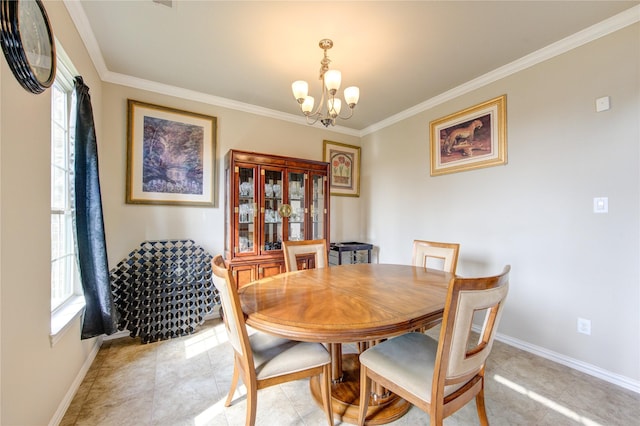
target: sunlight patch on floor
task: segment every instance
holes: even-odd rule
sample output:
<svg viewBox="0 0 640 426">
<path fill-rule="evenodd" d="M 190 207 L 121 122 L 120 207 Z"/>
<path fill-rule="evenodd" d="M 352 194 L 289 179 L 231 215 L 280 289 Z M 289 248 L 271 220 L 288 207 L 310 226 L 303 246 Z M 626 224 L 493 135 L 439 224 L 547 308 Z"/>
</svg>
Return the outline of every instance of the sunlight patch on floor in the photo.
<svg viewBox="0 0 640 426">
<path fill-rule="evenodd" d="M 184 343 L 185 347 L 185 355 L 187 359 L 192 358 L 228 341 L 228 336 L 226 332 L 224 324 L 221 323 L 220 325 L 213 327 L 190 338 L 186 339 Z"/>
<path fill-rule="evenodd" d="M 224 408 L 224 399 L 220 400 L 203 411 L 194 418 L 194 426 L 202 426 L 211 424 L 212 420 L 218 416 L 223 413 Z"/>
<path fill-rule="evenodd" d="M 499 375 L 494 375 L 494 380 L 499 383 L 521 394 L 526 396 L 535 401 L 561 414 L 574 421 L 587 426 L 602 426 L 601 424 L 583 416 L 570 409 L 551 400 L 535 392 L 528 390 L 524 387 Z"/>
<path fill-rule="evenodd" d="M 199 426 L 210 425 L 213 419 L 215 419 L 218 415 L 222 414 L 225 408 L 224 405 L 227 396 L 226 396 L 217 402 L 199 414 L 194 418 L 194 426 Z M 237 399 L 246 395 L 246 387 L 240 382 L 236 389 L 236 391 L 232 400 L 232 405 Z"/>
</svg>

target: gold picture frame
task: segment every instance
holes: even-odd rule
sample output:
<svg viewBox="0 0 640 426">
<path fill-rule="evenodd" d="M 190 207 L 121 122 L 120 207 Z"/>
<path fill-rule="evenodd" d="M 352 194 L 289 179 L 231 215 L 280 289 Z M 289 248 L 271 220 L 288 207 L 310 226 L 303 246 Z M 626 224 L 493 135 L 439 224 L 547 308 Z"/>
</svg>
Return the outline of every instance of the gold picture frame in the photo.
<svg viewBox="0 0 640 426">
<path fill-rule="evenodd" d="M 430 122 L 430 138 L 431 176 L 433 176 L 507 164 L 506 117 L 506 94 Z"/>
<path fill-rule="evenodd" d="M 128 99 L 126 204 L 156 204 L 213 207 L 215 198 L 215 170 L 217 118 Z"/>
<path fill-rule="evenodd" d="M 359 197 L 360 193 L 360 169 L 361 165 L 360 154 L 360 147 L 326 140 L 323 140 L 323 161 L 330 163 L 331 176 L 329 182 L 330 195 Z"/>
</svg>

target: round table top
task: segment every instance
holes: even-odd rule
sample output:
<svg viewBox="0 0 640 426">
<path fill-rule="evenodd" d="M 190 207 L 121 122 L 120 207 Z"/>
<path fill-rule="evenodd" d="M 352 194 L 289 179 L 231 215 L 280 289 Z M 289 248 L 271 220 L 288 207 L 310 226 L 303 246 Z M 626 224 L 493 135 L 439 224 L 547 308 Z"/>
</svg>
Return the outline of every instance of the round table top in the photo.
<svg viewBox="0 0 640 426">
<path fill-rule="evenodd" d="M 242 308 L 247 317 L 247 324 L 259 330 L 284 337 L 304 341 L 331 343 L 342 343 L 368 341 L 389 337 L 438 323 L 442 318 L 449 282 L 455 275 L 446 272 L 407 265 L 377 264 L 352 264 L 284 273 L 259 280 L 239 289 Z"/>
</svg>

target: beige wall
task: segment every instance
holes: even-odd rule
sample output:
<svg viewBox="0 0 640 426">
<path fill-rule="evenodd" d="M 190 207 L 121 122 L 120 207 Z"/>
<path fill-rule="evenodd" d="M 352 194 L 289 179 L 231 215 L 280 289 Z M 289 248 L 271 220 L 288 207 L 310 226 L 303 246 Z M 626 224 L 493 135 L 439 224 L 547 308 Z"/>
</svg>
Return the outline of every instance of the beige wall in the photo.
<svg viewBox="0 0 640 426">
<path fill-rule="evenodd" d="M 359 138 L 331 132 L 315 126 L 305 126 L 197 102 L 106 83 L 103 92 L 103 122 L 105 131 L 99 145 L 106 232 L 110 264 L 111 268 L 144 240 L 173 239 L 192 239 L 213 254 L 222 254 L 224 247 L 224 157 L 230 148 L 317 160 L 323 159 L 323 138 L 359 146 Z M 126 167 L 126 120 L 127 98 L 217 117 L 218 130 L 216 156 L 217 178 L 217 206 L 213 208 L 135 205 L 125 203 Z M 361 238 L 364 234 L 364 226 L 357 215 L 358 199 L 346 197 L 331 197 L 331 241 L 342 241 Z"/>
<path fill-rule="evenodd" d="M 512 342 L 571 362 L 584 364 L 594 372 L 616 377 L 640 390 L 640 220 L 639 142 L 640 138 L 640 27 L 639 23 L 458 98 L 363 138 L 363 184 L 362 211 L 366 213 L 367 240 L 380 247 L 380 263 L 410 263 L 413 238 L 461 242 L 458 272 L 464 276 L 498 273 L 506 263 L 512 265 L 510 296 L 499 332 Z M 434 177 L 429 176 L 429 121 L 506 93 L 507 97 L 508 165 Z M 609 197 L 609 214 L 593 214 L 593 197 Z M 577 317 L 592 320 L 591 336 L 576 333 Z M 595 113 L 595 98 L 611 96 L 611 110 Z"/>
<path fill-rule="evenodd" d="M 94 345 L 95 339 L 80 342 L 79 324 L 75 324 L 58 344 L 52 348 L 49 341 L 50 319 L 50 102 L 49 91 L 39 95 L 30 94 L 19 85 L 3 57 L 1 61 L 0 96 L 1 125 L 0 136 L 0 232 L 2 236 L 0 243 L 1 325 L 0 334 L 2 339 L 1 366 L 1 425 L 45 425 L 49 423 L 81 370 Z M 96 115 L 101 115 L 101 83 L 70 19 L 63 3 L 47 3 L 47 10 L 56 35 L 90 88 Z M 100 137 L 100 124 L 98 119 L 98 137 Z"/>
</svg>

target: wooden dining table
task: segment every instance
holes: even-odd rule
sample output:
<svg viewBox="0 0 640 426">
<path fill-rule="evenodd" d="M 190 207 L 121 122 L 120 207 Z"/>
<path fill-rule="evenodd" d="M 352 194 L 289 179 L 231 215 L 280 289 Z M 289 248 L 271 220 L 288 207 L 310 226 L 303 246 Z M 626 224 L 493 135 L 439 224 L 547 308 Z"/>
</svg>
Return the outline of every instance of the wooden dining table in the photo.
<svg viewBox="0 0 640 426">
<path fill-rule="evenodd" d="M 325 268 L 288 272 L 259 280 L 239 288 L 242 309 L 248 325 L 258 330 L 290 339 L 329 344 L 332 356 L 332 407 L 336 418 L 351 423 L 357 423 L 359 399 L 359 362 L 357 353 L 342 353 L 342 343 L 356 343 L 361 349 L 385 339 L 421 328 L 428 328 L 439 323 L 442 318 L 449 283 L 453 276 L 449 273 L 417 266 L 386 264 L 348 264 Z M 369 402 L 368 424 L 384 424 L 401 417 L 411 407 L 408 402 L 377 386 L 372 386 L 374 391 Z M 316 402 L 321 403 L 319 379 L 311 379 L 310 388 Z"/>
</svg>

